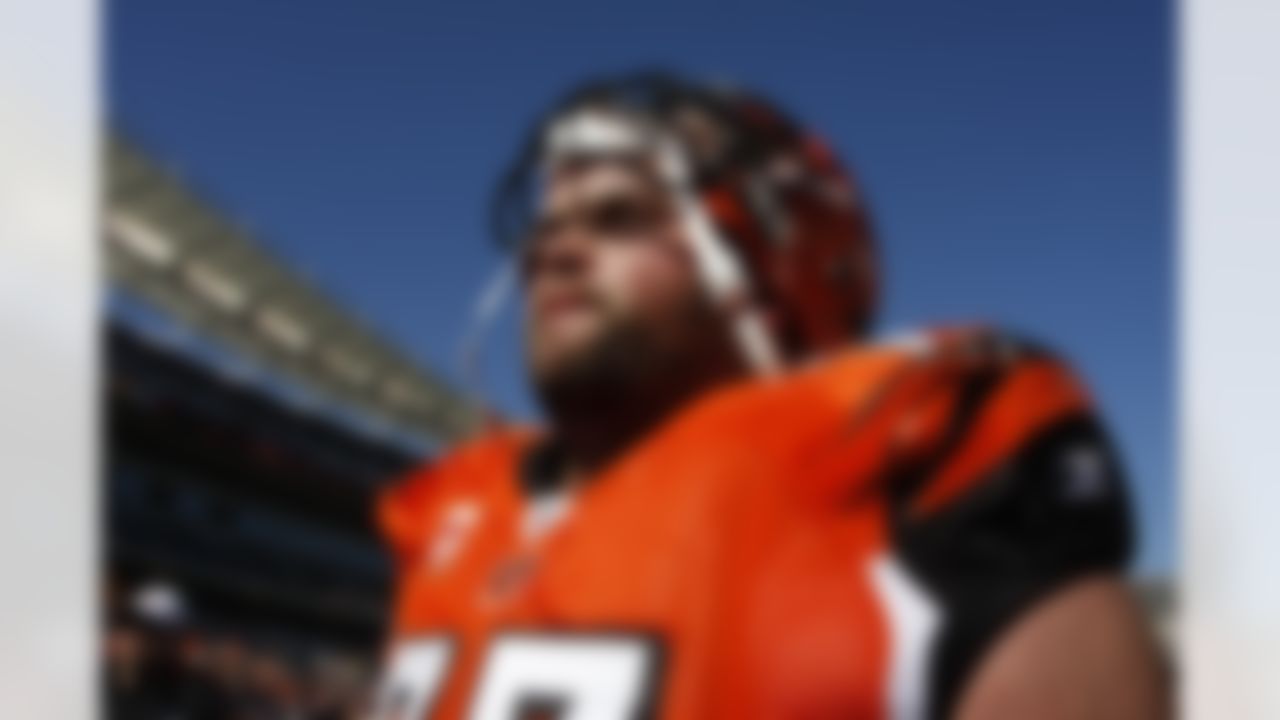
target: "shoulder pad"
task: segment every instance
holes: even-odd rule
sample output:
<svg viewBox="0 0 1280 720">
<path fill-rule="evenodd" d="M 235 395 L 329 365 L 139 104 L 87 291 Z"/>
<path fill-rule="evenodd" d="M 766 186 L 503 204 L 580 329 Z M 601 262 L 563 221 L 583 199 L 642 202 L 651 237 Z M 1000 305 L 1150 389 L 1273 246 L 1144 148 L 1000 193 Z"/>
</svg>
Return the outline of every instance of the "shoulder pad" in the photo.
<svg viewBox="0 0 1280 720">
<path fill-rule="evenodd" d="M 999 460 L 1056 420 L 1089 412 L 1090 400 L 1071 370 L 1041 347 L 1011 334 L 983 327 L 948 327 L 917 332 L 885 342 L 866 345 L 830 359 L 815 368 L 820 384 L 846 402 L 844 437 L 826 474 L 841 477 L 850 491 L 878 484 L 875 480 L 910 475 L 923 485 L 918 501 L 922 510 L 940 505 L 964 490 L 966 480 Z M 855 380 L 856 392 L 845 386 Z"/>
</svg>

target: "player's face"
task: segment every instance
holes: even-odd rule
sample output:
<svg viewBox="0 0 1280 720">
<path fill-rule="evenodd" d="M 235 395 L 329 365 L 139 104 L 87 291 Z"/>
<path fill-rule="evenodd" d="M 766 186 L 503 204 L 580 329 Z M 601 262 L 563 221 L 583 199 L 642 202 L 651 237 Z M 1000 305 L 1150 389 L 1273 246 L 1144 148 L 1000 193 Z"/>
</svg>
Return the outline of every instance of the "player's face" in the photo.
<svg viewBox="0 0 1280 720">
<path fill-rule="evenodd" d="M 557 168 L 548 178 L 540 209 L 527 249 L 524 264 L 527 354 L 532 376 L 541 384 L 568 373 L 598 371 L 601 364 L 638 362 L 646 352 L 666 349 L 681 342 L 681 328 L 688 325 L 691 306 L 699 302 L 701 295 L 690 253 L 670 198 L 647 161 L 610 159 L 584 162 Z"/>
</svg>

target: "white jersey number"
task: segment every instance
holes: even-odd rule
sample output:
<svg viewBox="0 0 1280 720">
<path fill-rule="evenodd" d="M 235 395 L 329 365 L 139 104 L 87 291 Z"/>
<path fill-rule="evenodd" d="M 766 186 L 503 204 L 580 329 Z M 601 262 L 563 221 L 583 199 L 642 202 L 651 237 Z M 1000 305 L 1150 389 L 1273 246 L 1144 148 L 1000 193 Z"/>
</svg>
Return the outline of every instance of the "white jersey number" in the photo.
<svg viewBox="0 0 1280 720">
<path fill-rule="evenodd" d="M 437 700 L 444 683 L 453 652 L 453 645 L 447 638 L 437 637 L 409 640 L 397 644 L 389 658 L 376 692 L 369 720 L 416 720 L 425 717 Z"/>
<path fill-rule="evenodd" d="M 559 634 L 516 633 L 498 636 L 491 644 L 479 676 L 476 693 L 467 713 L 468 720 L 518 720 L 525 717 L 554 718 L 558 720 L 636 720 L 649 717 L 656 660 L 655 644 L 642 637 L 627 635 Z M 452 653 L 452 644 L 443 637 L 402 641 L 395 649 L 376 698 L 374 720 L 421 720 L 427 718 L 443 687 Z"/>
</svg>

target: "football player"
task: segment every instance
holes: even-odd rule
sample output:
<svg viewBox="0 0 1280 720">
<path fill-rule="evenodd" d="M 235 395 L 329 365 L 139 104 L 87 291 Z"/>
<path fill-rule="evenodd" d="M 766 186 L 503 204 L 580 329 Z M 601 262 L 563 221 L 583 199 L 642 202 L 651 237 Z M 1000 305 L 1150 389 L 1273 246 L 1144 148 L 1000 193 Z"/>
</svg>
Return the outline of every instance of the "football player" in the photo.
<svg viewBox="0 0 1280 720">
<path fill-rule="evenodd" d="M 869 220 L 853 181 L 823 142 L 752 94 L 653 74 L 589 84 L 558 103 L 537 127 L 498 194 L 497 229 L 519 264 L 529 373 L 549 422 L 544 429 L 493 428 L 395 486 L 379 503 L 379 521 L 395 553 L 398 580 L 385 671 L 374 710 L 378 718 L 570 718 L 576 720 L 767 718 L 1152 718 L 1166 714 L 1164 682 L 1141 614 L 1122 577 L 1132 537 L 1116 454 L 1078 379 L 1046 349 L 995 329 L 950 326 L 887 342 L 871 340 L 876 275 Z"/>
</svg>

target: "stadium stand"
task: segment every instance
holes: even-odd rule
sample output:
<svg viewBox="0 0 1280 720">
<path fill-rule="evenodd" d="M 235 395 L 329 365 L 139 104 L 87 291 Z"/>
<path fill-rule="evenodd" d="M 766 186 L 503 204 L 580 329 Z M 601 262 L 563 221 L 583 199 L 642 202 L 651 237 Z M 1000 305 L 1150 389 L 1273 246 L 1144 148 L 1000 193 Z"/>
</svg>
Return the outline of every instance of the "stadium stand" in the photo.
<svg viewBox="0 0 1280 720">
<path fill-rule="evenodd" d="M 376 653 L 390 574 L 370 524 L 370 503 L 376 488 L 421 459 L 275 401 L 264 391 L 233 381 L 122 326 L 107 328 L 105 381 L 107 579 L 114 597 L 161 581 L 179 595 L 185 608 L 181 633 L 147 634 L 148 623 L 119 598 L 107 603 L 109 638 L 131 630 L 160 644 L 178 636 L 188 655 L 199 648 L 228 655 L 258 653 L 255 662 L 242 661 L 244 671 L 270 678 L 308 667 L 314 658 L 342 658 L 351 667 L 367 669 Z"/>
</svg>

